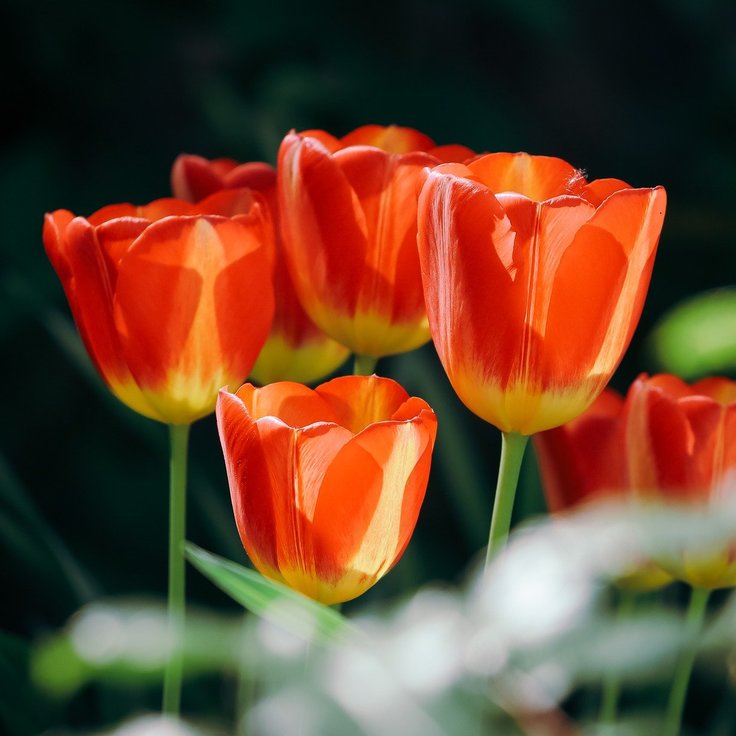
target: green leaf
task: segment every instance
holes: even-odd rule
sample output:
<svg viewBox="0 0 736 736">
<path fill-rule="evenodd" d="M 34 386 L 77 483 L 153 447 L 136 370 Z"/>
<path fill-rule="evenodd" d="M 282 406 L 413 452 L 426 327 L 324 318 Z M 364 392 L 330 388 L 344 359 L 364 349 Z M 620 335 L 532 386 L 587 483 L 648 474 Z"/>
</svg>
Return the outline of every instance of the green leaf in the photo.
<svg viewBox="0 0 736 736">
<path fill-rule="evenodd" d="M 357 629 L 343 616 L 335 610 L 310 599 L 280 583 L 267 579 L 259 573 L 208 552 L 189 542 L 186 547 L 187 558 L 197 569 L 222 590 L 251 612 L 281 626 L 293 634 L 309 639 L 314 636 L 323 641 L 337 640 L 348 634 L 357 634 Z"/>
<path fill-rule="evenodd" d="M 736 288 L 724 288 L 699 294 L 682 302 L 666 314 L 652 333 L 650 339 L 657 361 L 662 369 L 688 379 L 716 373 L 733 373 L 736 369 Z"/>
</svg>

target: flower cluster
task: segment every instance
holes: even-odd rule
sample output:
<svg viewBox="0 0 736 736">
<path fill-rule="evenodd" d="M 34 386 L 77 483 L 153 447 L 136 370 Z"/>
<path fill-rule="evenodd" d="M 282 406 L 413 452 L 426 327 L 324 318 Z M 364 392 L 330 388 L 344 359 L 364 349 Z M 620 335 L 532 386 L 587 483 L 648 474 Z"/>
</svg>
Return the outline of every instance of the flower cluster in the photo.
<svg viewBox="0 0 736 736">
<path fill-rule="evenodd" d="M 143 206 L 111 205 L 84 219 L 62 209 L 47 216 L 43 239 L 91 358 L 115 395 L 140 414 L 173 425 L 187 425 L 216 408 L 238 530 L 257 569 L 320 601 L 332 603 L 358 596 L 391 568 L 410 540 L 427 483 L 437 421 L 429 406 L 390 380 L 368 375 L 338 378 L 312 390 L 303 385 L 329 377 L 353 352 L 358 372 L 371 373 L 378 358 L 417 348 L 432 339 L 452 386 L 468 408 L 510 436 L 525 436 L 563 424 L 581 414 L 603 390 L 629 344 L 643 306 L 666 206 L 663 188 L 634 188 L 619 179 L 589 180 L 561 159 L 517 153 L 477 154 L 463 145 L 439 145 L 415 129 L 366 125 L 339 139 L 319 129 L 287 134 L 280 147 L 277 166 L 183 155 L 174 162 L 171 178 L 174 197 Z M 249 376 L 262 388 L 240 384 Z"/>
</svg>

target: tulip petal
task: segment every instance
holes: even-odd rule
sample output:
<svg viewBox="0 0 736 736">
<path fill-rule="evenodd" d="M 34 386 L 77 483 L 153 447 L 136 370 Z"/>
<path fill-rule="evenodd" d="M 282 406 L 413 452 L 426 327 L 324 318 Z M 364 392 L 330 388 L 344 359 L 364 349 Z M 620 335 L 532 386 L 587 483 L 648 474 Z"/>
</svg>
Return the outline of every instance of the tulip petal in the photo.
<svg viewBox="0 0 736 736">
<path fill-rule="evenodd" d="M 493 153 L 478 158 L 468 163 L 469 167 L 480 180 L 494 193 L 509 192 L 519 193 L 530 199 L 540 202 L 567 193 L 572 193 L 582 177 L 580 172 L 562 159 L 544 156 L 533 156 L 526 153 Z"/>
<path fill-rule="evenodd" d="M 283 582 L 283 577 L 279 572 L 281 558 L 291 560 L 295 557 L 293 523 L 290 514 L 291 500 L 287 494 L 293 486 L 292 467 L 282 459 L 291 457 L 290 447 L 293 440 L 293 431 L 277 419 L 262 420 L 260 425 L 254 421 L 239 398 L 225 391 L 221 391 L 217 403 L 217 421 L 226 467 L 235 519 L 243 543 L 254 565 L 265 575 Z M 281 457 L 281 462 L 270 462 L 266 446 L 270 452 L 270 458 Z M 292 545 L 285 550 L 283 545 Z"/>
<path fill-rule="evenodd" d="M 360 281 L 356 282 L 359 291 L 356 311 L 365 313 L 384 312 L 387 324 L 423 321 L 425 313 L 416 243 L 417 219 L 417 200 L 424 181 L 423 170 L 437 162 L 426 153 L 413 153 L 402 156 L 388 155 L 383 151 L 358 147 L 337 152 L 334 157 L 359 200 L 365 218 L 368 247 L 366 252 Z"/>
<path fill-rule="evenodd" d="M 339 419 L 332 406 L 317 392 L 299 383 L 279 382 L 258 389 L 247 383 L 238 389 L 237 394 L 252 417 L 258 419 L 268 416 L 278 417 L 290 427 L 298 428 L 319 422 L 339 423 Z"/>
<path fill-rule="evenodd" d="M 280 199 L 285 246 L 290 264 L 290 269 L 300 300 L 313 321 L 329 334 L 331 312 L 352 314 L 358 296 L 354 285 L 361 282 L 367 245 L 366 240 L 367 227 L 358 202 L 345 176 L 321 143 L 312 138 L 289 135 L 284 139 L 279 154 L 279 171 L 282 176 Z"/>
<path fill-rule="evenodd" d="M 171 188 L 175 197 L 190 202 L 196 202 L 217 191 L 222 188 L 222 175 L 215 168 L 210 161 L 200 156 L 185 154 L 181 154 L 175 159 L 171 172 Z"/>
<path fill-rule="evenodd" d="M 500 203 L 484 185 L 449 173 L 443 173 L 441 167 L 429 175 L 419 200 L 419 251 L 428 317 L 436 349 L 447 374 L 460 398 L 484 418 L 489 419 L 485 408 L 479 407 L 476 394 L 487 380 L 507 382 L 516 363 L 524 316 L 525 295 L 514 289 L 513 248 L 515 234 L 510 221 Z M 489 239 L 497 246 L 489 248 Z"/>
<path fill-rule="evenodd" d="M 621 420 L 623 409 L 623 397 L 611 390 L 605 390 L 594 402 L 586 412 L 565 425 L 534 434 L 534 445 L 540 469 L 547 505 L 554 514 L 616 491 L 622 491 L 628 487 L 628 481 L 625 459 L 626 455 Z"/>
<path fill-rule="evenodd" d="M 409 398 L 407 393 L 398 383 L 385 380 L 374 375 L 369 377 L 347 376 L 335 379 L 318 387 L 315 391 L 332 409 L 339 424 L 356 434 L 371 424 L 391 419 L 395 413 Z"/>
<path fill-rule="evenodd" d="M 401 154 L 417 151 L 425 151 L 435 146 L 434 140 L 414 129 L 392 125 L 388 126 L 372 125 L 363 125 L 340 139 L 340 148 L 345 148 L 349 146 L 373 146 L 379 148 L 388 153 Z"/>
<path fill-rule="evenodd" d="M 414 472 L 420 460 L 427 458 L 425 451 L 430 442 L 430 432 L 413 423 L 391 423 L 371 426 L 347 443 L 335 457 L 326 474 L 319 495 L 313 521 L 313 539 L 316 570 L 320 579 L 336 586 L 332 594 L 336 601 L 358 596 L 389 570 L 396 560 L 414 526 L 424 493 L 429 467 L 426 461 L 419 472 Z M 323 591 L 323 602 L 329 602 L 328 591 Z"/>
<path fill-rule="evenodd" d="M 137 388 L 126 363 L 119 335 L 114 321 L 112 309 L 112 292 L 114 276 L 111 272 L 109 261 L 99 244 L 93 227 L 83 218 L 69 219 L 70 212 L 63 211 L 47 216 L 44 231 L 44 243 L 64 287 L 77 326 L 86 348 L 99 373 L 117 397 L 131 408 L 147 417 L 161 421 L 162 417 Z"/>
<path fill-rule="evenodd" d="M 211 412 L 218 387 L 242 381 L 251 368 L 266 337 L 273 314 L 273 299 L 268 258 L 262 245 L 262 231 L 257 227 L 250 228 L 241 222 L 209 217 L 167 218 L 153 224 L 136 240 L 121 263 L 114 303 L 115 320 L 123 340 L 123 349 L 131 372 L 151 403 L 173 423 L 185 423 Z"/>
</svg>

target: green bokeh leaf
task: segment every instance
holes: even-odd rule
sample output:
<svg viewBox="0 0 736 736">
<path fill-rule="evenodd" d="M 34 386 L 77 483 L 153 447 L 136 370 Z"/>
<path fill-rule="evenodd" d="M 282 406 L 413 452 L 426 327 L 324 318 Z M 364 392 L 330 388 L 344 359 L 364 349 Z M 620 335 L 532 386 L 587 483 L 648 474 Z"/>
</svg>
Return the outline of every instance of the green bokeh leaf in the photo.
<svg viewBox="0 0 736 736">
<path fill-rule="evenodd" d="M 253 613 L 281 626 L 290 632 L 308 639 L 315 637 L 325 642 L 341 639 L 344 635 L 358 632 L 347 619 L 335 610 L 312 600 L 279 583 L 265 578 L 261 574 L 208 552 L 189 542 L 186 548 L 187 558 L 197 569 L 236 601 Z"/>
<path fill-rule="evenodd" d="M 187 611 L 186 636 L 180 641 L 169 637 L 166 606 L 142 601 L 96 602 L 83 607 L 71 618 L 64 630 L 42 639 L 34 646 L 31 659 L 32 680 L 45 692 L 60 698 L 69 697 L 90 682 L 97 681 L 124 687 L 135 686 L 160 686 L 167 659 L 174 647 L 181 647 L 184 659 L 186 678 L 206 673 L 235 672 L 240 668 L 244 650 L 242 617 L 231 618 L 196 610 Z"/>
<path fill-rule="evenodd" d="M 651 345 L 660 368 L 686 379 L 690 379 L 716 373 L 733 374 L 736 370 L 736 288 L 724 288 L 699 294 L 682 302 L 665 315 L 650 336 Z"/>
</svg>

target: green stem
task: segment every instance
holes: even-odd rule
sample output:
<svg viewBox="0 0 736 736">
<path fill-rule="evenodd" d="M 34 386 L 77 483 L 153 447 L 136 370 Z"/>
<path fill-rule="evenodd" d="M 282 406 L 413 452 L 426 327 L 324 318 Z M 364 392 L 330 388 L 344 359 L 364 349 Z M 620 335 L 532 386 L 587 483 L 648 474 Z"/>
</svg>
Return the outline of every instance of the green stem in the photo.
<svg viewBox="0 0 736 736">
<path fill-rule="evenodd" d="M 685 628 L 686 642 L 681 653 L 675 670 L 662 736 L 678 736 L 681 731 L 681 726 L 688 687 L 698 648 L 698 639 L 702 628 L 710 592 L 703 588 L 693 587 L 686 617 Z"/>
<path fill-rule="evenodd" d="M 514 502 L 523 456 L 529 437 L 525 435 L 503 432 L 502 437 L 502 446 L 498 479 L 492 515 L 485 566 L 487 568 L 495 554 L 505 546 L 509 533 Z"/>
<path fill-rule="evenodd" d="M 601 723 L 611 725 L 615 723 L 617 715 L 618 702 L 621 690 L 621 679 L 619 673 L 608 672 L 603 677 L 601 708 L 599 717 Z M 620 623 L 631 615 L 635 606 L 636 596 L 635 592 L 630 590 L 621 590 L 616 613 L 616 623 Z"/>
<path fill-rule="evenodd" d="M 184 548 L 186 521 L 186 486 L 189 425 L 170 425 L 170 486 L 168 580 L 168 620 L 173 643 L 164 676 L 163 699 L 162 710 L 164 714 L 178 716 L 180 710 L 181 688 L 183 669 L 183 638 L 185 611 L 185 567 Z"/>
<path fill-rule="evenodd" d="M 354 364 L 353 375 L 360 376 L 368 376 L 373 374 L 378 361 L 378 358 L 368 355 L 361 355 L 356 353 L 354 357 Z"/>
</svg>

